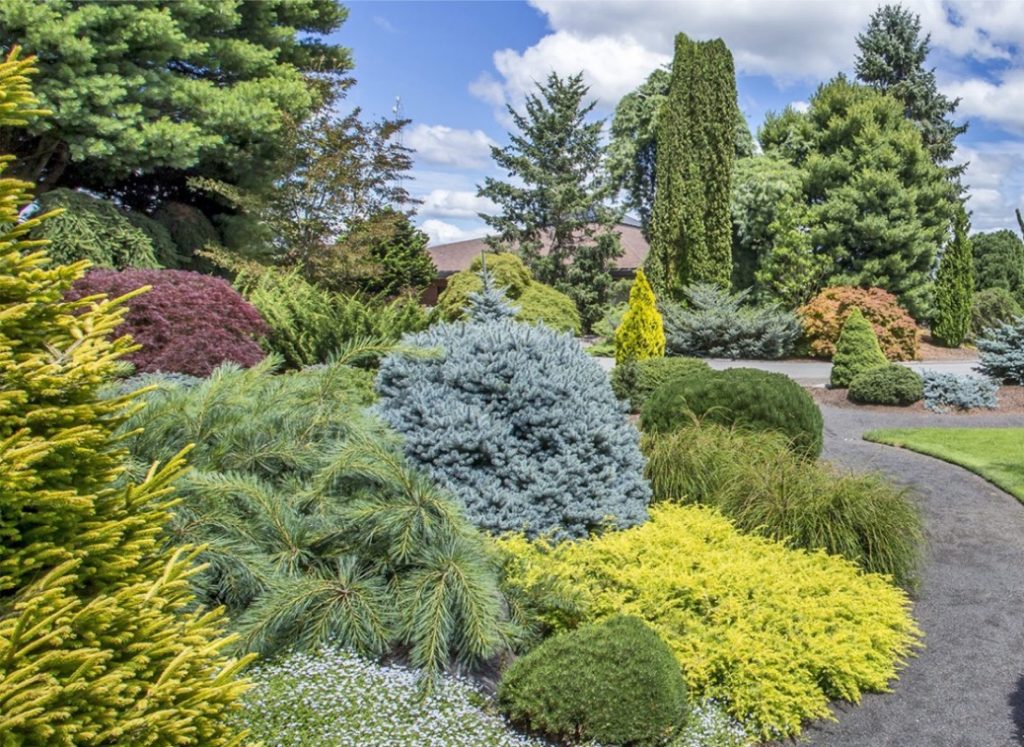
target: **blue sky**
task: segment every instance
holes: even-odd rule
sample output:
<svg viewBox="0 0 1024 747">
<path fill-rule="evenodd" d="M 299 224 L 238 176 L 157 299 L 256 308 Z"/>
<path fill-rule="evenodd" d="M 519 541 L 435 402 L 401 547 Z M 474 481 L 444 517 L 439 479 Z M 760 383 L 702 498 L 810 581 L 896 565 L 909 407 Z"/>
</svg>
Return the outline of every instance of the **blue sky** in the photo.
<svg viewBox="0 0 1024 747">
<path fill-rule="evenodd" d="M 582 71 L 598 104 L 596 116 L 608 117 L 619 98 L 670 57 L 673 35 L 680 30 L 695 38 L 723 37 L 736 59 L 739 103 L 753 131 L 760 125 L 766 112 L 806 102 L 818 84 L 842 70 L 850 73 L 856 52 L 855 41 L 877 3 L 869 1 L 773 0 L 599 0 L 535 0 L 531 2 L 349 2 L 350 19 L 332 39 L 353 48 L 357 83 L 348 100 L 371 116 L 390 116 L 398 97 L 403 115 L 411 120 L 404 143 L 417 150 L 411 192 L 424 201 L 416 221 L 436 243 L 483 235 L 485 228 L 475 212 L 490 207 L 476 195 L 476 185 L 493 170 L 488 146 L 507 142 L 506 104 L 518 105 L 534 83 L 552 70 L 565 74 Z M 945 93 L 963 98 L 958 116 L 971 123 L 968 133 L 959 139 L 959 160 L 968 161 L 974 229 L 1016 228 L 1012 209 L 1024 206 L 1024 17 L 1018 1 L 913 0 L 904 3 L 920 14 L 925 31 L 932 33 L 932 64 Z"/>
</svg>

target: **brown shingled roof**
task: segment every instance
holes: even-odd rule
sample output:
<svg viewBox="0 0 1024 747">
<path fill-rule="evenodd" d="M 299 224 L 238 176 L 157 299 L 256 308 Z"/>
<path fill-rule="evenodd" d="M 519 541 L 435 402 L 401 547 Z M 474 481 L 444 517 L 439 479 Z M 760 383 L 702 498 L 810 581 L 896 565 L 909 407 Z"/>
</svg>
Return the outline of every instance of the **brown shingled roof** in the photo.
<svg viewBox="0 0 1024 747">
<path fill-rule="evenodd" d="M 428 247 L 428 251 L 438 271 L 439 277 L 446 277 L 456 272 L 467 270 L 474 259 L 483 251 L 489 250 L 484 238 L 479 238 Z M 623 254 L 613 262 L 614 269 L 624 274 L 633 272 L 642 265 L 649 251 L 649 246 L 639 227 L 619 223 L 616 228 L 620 236 L 620 242 Z M 542 239 L 541 253 L 545 255 L 551 246 L 546 234 Z"/>
</svg>

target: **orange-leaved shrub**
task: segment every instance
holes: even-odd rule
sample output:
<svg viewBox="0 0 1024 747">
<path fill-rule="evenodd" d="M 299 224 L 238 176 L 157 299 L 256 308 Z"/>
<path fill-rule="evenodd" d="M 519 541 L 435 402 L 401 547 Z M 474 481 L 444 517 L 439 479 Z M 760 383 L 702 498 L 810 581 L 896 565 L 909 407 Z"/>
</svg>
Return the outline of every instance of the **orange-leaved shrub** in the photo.
<svg viewBox="0 0 1024 747">
<path fill-rule="evenodd" d="M 880 288 L 867 289 L 845 286 L 837 286 L 825 289 L 805 305 L 799 308 L 797 312 L 803 327 L 802 349 L 814 357 L 831 358 L 835 352 L 835 347 L 846 318 L 854 308 L 859 308 L 867 320 L 872 324 L 883 352 L 889 360 L 913 360 L 917 357 L 919 348 L 919 331 L 913 318 L 899 303 L 894 295 Z"/>
</svg>

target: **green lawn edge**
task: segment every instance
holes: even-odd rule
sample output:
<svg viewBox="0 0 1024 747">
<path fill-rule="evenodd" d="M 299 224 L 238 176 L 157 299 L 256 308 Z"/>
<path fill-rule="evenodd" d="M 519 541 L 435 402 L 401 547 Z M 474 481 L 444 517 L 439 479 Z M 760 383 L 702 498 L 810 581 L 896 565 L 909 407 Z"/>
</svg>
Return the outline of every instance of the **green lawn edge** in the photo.
<svg viewBox="0 0 1024 747">
<path fill-rule="evenodd" d="M 918 428 L 877 429 L 863 433 L 863 440 L 906 449 L 942 460 L 970 471 L 1024 503 L 1024 428 L 933 428 Z"/>
</svg>

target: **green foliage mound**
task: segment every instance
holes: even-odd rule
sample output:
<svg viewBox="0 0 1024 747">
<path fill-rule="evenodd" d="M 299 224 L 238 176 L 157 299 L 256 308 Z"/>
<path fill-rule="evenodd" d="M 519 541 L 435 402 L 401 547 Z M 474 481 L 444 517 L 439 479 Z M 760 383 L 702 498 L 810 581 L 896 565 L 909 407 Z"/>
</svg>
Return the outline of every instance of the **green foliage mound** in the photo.
<svg viewBox="0 0 1024 747">
<path fill-rule="evenodd" d="M 627 308 L 614 334 L 616 364 L 620 365 L 630 361 L 639 361 L 661 357 L 665 352 L 665 336 L 662 317 L 656 306 L 655 295 L 642 269 L 638 269 L 635 281 L 630 292 Z"/>
<path fill-rule="evenodd" d="M 848 388 L 855 375 L 885 365 L 889 362 L 882 351 L 872 326 L 863 315 L 859 308 L 855 308 L 846 318 L 837 344 L 830 376 L 830 386 L 834 388 Z"/>
<path fill-rule="evenodd" d="M 645 622 L 634 616 L 620 615 L 550 638 L 513 664 L 505 673 L 499 685 L 498 696 L 501 708 L 512 721 L 530 730 L 561 741 L 594 740 L 601 744 L 652 746 L 663 744 L 685 721 L 687 709 L 685 684 L 672 651 Z"/>
<path fill-rule="evenodd" d="M 791 452 L 784 437 L 773 433 L 758 433 L 704 423 L 669 434 L 645 437 L 643 447 L 648 458 L 647 474 L 657 501 L 710 504 L 725 513 L 741 531 L 760 534 L 806 550 L 822 549 L 850 560 L 866 571 L 886 574 L 903 587 L 916 585 L 922 535 L 919 513 L 904 491 L 894 488 L 879 475 L 843 473 L 823 464 L 800 458 Z"/>
<path fill-rule="evenodd" d="M 278 376 L 267 361 L 247 371 L 225 366 L 192 386 L 168 379 L 144 397 L 148 405 L 128 422 L 129 444 L 139 470 L 190 443 L 193 469 L 180 484 L 182 500 L 169 533 L 174 541 L 205 547 L 200 557 L 208 566 L 192 580 L 203 604 L 227 607 L 244 648 L 264 653 L 291 647 L 312 650 L 330 641 L 372 656 L 401 648 L 415 665 L 438 670 L 454 659 L 470 662 L 491 656 L 502 643 L 501 602 L 495 570 L 484 541 L 445 494 L 407 466 L 392 435 L 364 411 L 373 396 L 369 374 L 344 363 L 378 347 L 342 350 L 336 363 Z"/>
<path fill-rule="evenodd" d="M 820 411 L 808 393 L 799 385 L 785 375 L 744 368 L 735 368 L 722 371 L 711 371 L 671 380 L 659 387 L 648 399 L 641 412 L 641 427 L 645 433 L 666 434 L 692 423 L 695 418 L 723 425 L 778 432 L 788 438 L 794 451 L 812 458 L 819 456 L 822 446 L 823 421 Z"/>
<path fill-rule="evenodd" d="M 611 382 L 613 390 L 620 400 L 628 401 L 632 411 L 639 412 L 650 395 L 664 383 L 674 379 L 710 371 L 710 367 L 704 361 L 694 358 L 676 357 L 668 358 L 662 357 L 638 361 L 631 361 L 616 365 L 611 372 Z"/>
<path fill-rule="evenodd" d="M 257 274 L 243 273 L 236 280 L 236 284 L 263 318 L 270 330 L 265 341 L 269 350 L 281 356 L 287 366 L 296 368 L 325 362 L 344 345 L 359 339 L 372 338 L 395 342 L 404 334 L 423 330 L 427 325 L 426 313 L 414 298 L 404 297 L 388 301 L 378 298 L 334 293 L 307 282 L 296 270 L 288 271 L 267 269 Z"/>
<path fill-rule="evenodd" d="M 133 268 L 159 268 L 158 253 L 166 253 L 166 246 L 155 246 L 150 234 L 130 217 L 129 213 L 112 202 L 93 197 L 87 194 L 66 189 L 57 189 L 40 196 L 38 200 L 43 211 L 61 209 L 65 211 L 38 225 L 32 232 L 32 238 L 50 241 L 48 252 L 55 263 L 66 263 L 87 260 L 94 266 L 116 269 Z"/>
<path fill-rule="evenodd" d="M 651 520 L 635 528 L 554 546 L 517 537 L 503 539 L 500 544 L 507 551 L 506 586 L 537 623 L 559 630 L 621 614 L 634 615 L 649 623 L 674 652 L 693 699 L 713 698 L 763 742 L 798 735 L 805 720 L 830 717 L 829 701 L 840 699 L 857 702 L 865 691 L 885 691 L 920 635 L 910 617 L 908 597 L 881 576 L 864 573 L 844 558 L 790 549 L 775 541 L 741 533 L 714 509 L 665 503 L 651 507 Z"/>
<path fill-rule="evenodd" d="M 1012 321 L 1024 314 L 1024 310 L 1008 290 L 996 287 L 983 290 L 974 294 L 972 305 L 971 332 L 975 339 L 982 336 L 990 329 Z"/>
<path fill-rule="evenodd" d="M 503 288 L 507 296 L 517 310 L 517 318 L 527 323 L 541 323 L 558 331 L 567 331 L 579 335 L 581 322 L 575 303 L 566 295 L 533 279 L 533 275 L 519 256 L 511 253 L 487 253 L 484 261 L 478 257 L 472 263 L 469 270 L 456 273 L 449 278 L 447 286 L 438 299 L 436 313 L 442 321 L 456 321 L 464 318 L 472 294 L 480 292 L 484 287 L 479 275 L 484 263 L 496 286 Z"/>
<path fill-rule="evenodd" d="M 196 256 L 196 253 L 221 243 L 221 237 L 215 226 L 199 209 L 181 202 L 170 201 L 163 204 L 154 212 L 153 218 L 165 227 L 181 258 L 181 262 L 195 269 L 205 269 L 208 265 L 205 260 Z"/>
<path fill-rule="evenodd" d="M 975 291 L 980 292 L 990 289 L 1000 288 L 1007 291 L 1020 303 L 1024 298 L 1024 243 L 1016 232 L 1006 229 L 977 233 L 970 237 L 975 273 Z"/>
<path fill-rule="evenodd" d="M 96 393 L 120 371 L 120 359 L 134 348 L 128 338 L 107 339 L 126 314 L 120 302 L 101 299 L 90 305 L 65 301 L 63 296 L 87 265 L 56 266 L 28 235 L 48 220 L 45 216 L 17 223 L 17 206 L 30 203 L 29 184 L 8 178 L 0 179 L 0 740 L 4 745 L 177 745 L 233 747 L 242 741 L 226 718 L 246 685 L 237 678 L 246 662 L 229 660 L 222 652 L 232 641 L 223 635 L 220 610 L 200 610 L 188 588 L 195 552 L 167 548 L 162 537 L 175 498 L 170 487 L 185 469 L 180 454 L 171 451 L 158 465 L 149 464 L 136 482 L 124 479 L 124 450 L 114 431 L 137 406 L 132 395 L 103 400 Z M 14 49 L 0 65 L 0 128 L 23 125 L 36 106 L 26 76 L 34 70 Z"/>
<path fill-rule="evenodd" d="M 889 364 L 858 373 L 850 382 L 848 396 L 851 401 L 863 404 L 902 406 L 910 405 L 921 400 L 924 394 L 922 377 L 913 370 L 898 364 Z"/>
</svg>

